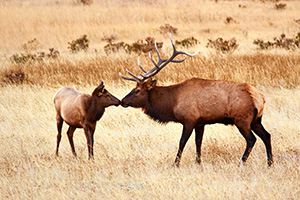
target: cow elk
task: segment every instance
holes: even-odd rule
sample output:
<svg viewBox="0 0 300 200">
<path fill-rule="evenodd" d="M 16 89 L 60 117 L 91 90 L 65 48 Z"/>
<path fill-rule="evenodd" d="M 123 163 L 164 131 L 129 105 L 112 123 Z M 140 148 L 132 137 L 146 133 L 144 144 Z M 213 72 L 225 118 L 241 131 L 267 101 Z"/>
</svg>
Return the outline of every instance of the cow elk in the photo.
<svg viewBox="0 0 300 200">
<path fill-rule="evenodd" d="M 170 35 L 171 41 L 173 48 L 173 55 L 168 59 L 162 59 L 157 48 L 158 62 L 154 61 L 149 53 L 150 58 L 155 67 L 148 71 L 143 68 L 138 60 L 138 65 L 145 74 L 137 76 L 127 70 L 131 77 L 125 77 L 120 74 L 123 79 L 137 82 L 136 87 L 122 99 L 121 105 L 124 107 L 130 106 L 136 108 L 140 108 L 151 118 L 161 123 L 166 123 L 171 121 L 181 123 L 183 127 L 182 135 L 180 140 L 178 152 L 175 161 L 175 165 L 179 166 L 180 159 L 184 148 L 194 128 L 195 130 L 196 153 L 197 151 L 196 162 L 201 163 L 201 147 L 204 130 L 205 125 L 210 124 L 221 123 L 227 125 L 235 125 L 246 140 L 246 148 L 242 158 L 242 163 L 246 161 L 256 141 L 256 138 L 252 131 L 261 138 L 265 145 L 267 153 L 268 166 L 271 166 L 273 162 L 271 144 L 271 136 L 264 128 L 262 124 L 262 119 L 265 100 L 263 95 L 249 84 L 229 81 L 215 80 L 208 80 L 197 78 L 190 79 L 178 84 L 164 87 L 156 85 L 157 81 L 151 78 L 170 62 L 180 63 L 186 59 L 186 56 L 195 56 L 196 54 L 190 54 L 185 52 L 177 51 Z M 173 60 L 179 54 L 187 55 L 181 60 Z"/>
<path fill-rule="evenodd" d="M 76 152 L 74 147 L 73 136 L 74 131 L 78 128 L 83 128 L 86 136 L 89 155 L 89 159 L 93 159 L 93 155 L 94 133 L 96 126 L 97 121 L 101 118 L 104 113 L 106 107 L 113 105 L 117 106 L 120 104 L 120 100 L 115 97 L 108 92 L 105 88 L 102 81 L 99 86 L 93 91 L 92 95 L 84 94 L 80 93 L 73 88 L 65 87 L 59 90 L 54 97 L 54 102 L 56 111 L 57 131 L 58 129 L 57 142 L 56 155 L 58 155 L 58 151 L 61 138 L 61 134 L 63 122 L 66 122 L 69 126 L 67 133 L 72 152 L 76 158 Z"/>
</svg>

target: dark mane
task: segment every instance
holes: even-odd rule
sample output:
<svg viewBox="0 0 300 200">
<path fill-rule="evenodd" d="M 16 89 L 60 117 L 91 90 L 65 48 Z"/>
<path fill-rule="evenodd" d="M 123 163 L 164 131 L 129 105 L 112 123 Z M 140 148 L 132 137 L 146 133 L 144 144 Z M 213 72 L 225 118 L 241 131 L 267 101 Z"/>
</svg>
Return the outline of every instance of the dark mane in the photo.
<svg viewBox="0 0 300 200">
<path fill-rule="evenodd" d="M 179 122 L 178 121 L 174 116 L 173 114 L 169 114 L 171 113 L 166 109 L 161 107 L 160 109 L 152 108 L 154 107 L 150 107 L 148 108 L 143 108 L 143 112 L 149 116 L 149 117 L 155 121 L 160 123 L 165 124 L 171 121 L 175 122 Z"/>
<path fill-rule="evenodd" d="M 145 114 L 146 114 L 152 119 L 160 123 L 167 123 L 171 121 L 176 122 L 178 122 L 173 113 L 174 102 L 174 98 L 172 97 L 172 93 L 170 93 L 175 87 L 156 87 L 154 92 L 154 90 L 150 91 L 151 95 L 149 95 L 149 104 L 142 108 Z M 159 99 L 159 102 L 156 102 L 157 99 Z"/>
</svg>

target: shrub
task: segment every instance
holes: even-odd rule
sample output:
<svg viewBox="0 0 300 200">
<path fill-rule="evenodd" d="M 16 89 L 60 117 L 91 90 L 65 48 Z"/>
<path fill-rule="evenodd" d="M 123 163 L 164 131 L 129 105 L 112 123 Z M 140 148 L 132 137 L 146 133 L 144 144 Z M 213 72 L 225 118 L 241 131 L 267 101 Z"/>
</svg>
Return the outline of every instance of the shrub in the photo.
<svg viewBox="0 0 300 200">
<path fill-rule="evenodd" d="M 123 42 L 115 43 L 110 43 L 105 46 L 104 45 L 104 50 L 106 53 L 107 54 L 114 53 L 118 52 L 123 51 L 129 54 L 134 53 L 141 54 L 142 52 L 144 53 L 148 53 L 149 51 L 153 51 L 155 48 L 155 39 L 151 37 L 146 37 L 148 38 L 138 40 L 131 45 Z M 157 48 L 162 48 L 163 44 L 163 42 L 158 42 L 157 44 Z"/>
<path fill-rule="evenodd" d="M 104 45 L 104 50 L 106 53 L 107 54 L 114 53 L 122 51 L 125 51 L 127 53 L 131 53 L 131 49 L 130 45 L 127 44 L 123 42 L 116 43 L 108 42 L 110 43 L 105 46 Z"/>
<path fill-rule="evenodd" d="M 200 42 L 196 39 L 194 37 L 190 37 L 185 39 L 184 39 L 181 41 L 176 40 L 175 43 L 175 45 L 182 46 L 186 48 L 188 48 L 194 46 L 198 44 L 200 44 Z"/>
<path fill-rule="evenodd" d="M 77 0 L 78 3 L 82 3 L 84 5 L 91 5 L 93 2 L 93 0 Z"/>
<path fill-rule="evenodd" d="M 23 49 L 27 52 L 30 52 L 36 50 L 40 47 L 40 43 L 38 42 L 36 38 L 33 38 L 35 39 L 29 41 L 26 43 L 22 45 Z"/>
<path fill-rule="evenodd" d="M 229 40 L 224 40 L 223 38 L 219 38 L 215 40 L 208 40 L 207 47 L 213 48 L 217 50 L 222 52 L 223 53 L 231 53 L 235 50 L 236 50 L 238 46 L 237 42 L 235 38 L 233 38 Z"/>
<path fill-rule="evenodd" d="M 12 70 L 6 74 L 5 75 L 4 79 L 3 81 L 8 84 L 22 84 L 25 80 L 25 73 L 21 70 Z"/>
<path fill-rule="evenodd" d="M 110 35 L 112 36 L 105 36 L 100 40 L 108 42 L 110 44 L 118 38 L 114 35 Z"/>
<path fill-rule="evenodd" d="M 159 31 L 159 32 L 163 34 L 170 33 L 171 33 L 175 35 L 177 34 L 178 29 L 174 27 L 169 24 L 165 24 L 164 26 L 160 26 Z"/>
<path fill-rule="evenodd" d="M 51 59 L 56 58 L 59 56 L 59 51 L 54 49 L 55 48 L 49 48 L 49 52 L 50 51 L 47 55 L 48 58 L 53 58 Z"/>
<path fill-rule="evenodd" d="M 142 52 L 145 53 L 149 53 L 147 52 L 155 50 L 155 38 L 151 37 L 146 37 L 148 38 L 145 38 L 146 43 L 143 42 L 145 41 L 141 39 L 136 42 L 132 44 L 133 49 L 132 49 L 135 53 L 139 53 L 138 54 Z M 158 49 L 162 48 L 163 44 L 163 42 L 157 42 L 157 47 Z"/>
<path fill-rule="evenodd" d="M 283 3 L 277 3 L 279 4 L 275 4 L 275 9 L 278 10 L 282 10 L 286 8 L 287 4 Z"/>
<path fill-rule="evenodd" d="M 269 41 L 265 42 L 263 40 L 259 39 L 254 40 L 253 44 L 258 45 L 259 49 L 264 50 L 275 48 L 282 48 L 288 50 L 293 50 L 297 48 L 300 48 L 300 32 L 298 32 L 296 36 L 293 38 L 287 38 L 285 34 L 281 34 L 280 37 L 276 37 L 272 40 L 275 40 L 272 42 Z"/>
<path fill-rule="evenodd" d="M 15 53 L 17 54 L 13 54 L 10 58 L 11 61 L 16 63 L 17 64 L 23 64 L 28 62 L 29 61 L 36 60 L 36 54 L 32 54 L 30 53 L 22 54 L 24 53 L 19 54 Z"/>
<path fill-rule="evenodd" d="M 230 17 L 226 17 L 225 22 L 225 24 L 238 23 L 234 18 L 229 16 Z"/>
<path fill-rule="evenodd" d="M 72 53 L 76 53 L 83 50 L 83 51 L 87 51 L 87 50 L 89 46 L 89 40 L 87 39 L 87 35 L 85 35 L 81 36 L 81 37 L 77 39 L 72 41 L 73 42 L 68 42 L 69 45 L 68 48 Z"/>
<path fill-rule="evenodd" d="M 24 64 L 28 62 L 35 61 L 41 61 L 47 58 L 53 59 L 58 57 L 59 55 L 59 51 L 54 49 L 55 48 L 50 48 L 49 51 L 51 51 L 47 54 L 44 52 L 38 52 L 34 54 L 32 53 L 23 53 L 19 54 L 17 53 L 12 55 L 10 58 L 11 61 L 17 64 Z"/>
</svg>

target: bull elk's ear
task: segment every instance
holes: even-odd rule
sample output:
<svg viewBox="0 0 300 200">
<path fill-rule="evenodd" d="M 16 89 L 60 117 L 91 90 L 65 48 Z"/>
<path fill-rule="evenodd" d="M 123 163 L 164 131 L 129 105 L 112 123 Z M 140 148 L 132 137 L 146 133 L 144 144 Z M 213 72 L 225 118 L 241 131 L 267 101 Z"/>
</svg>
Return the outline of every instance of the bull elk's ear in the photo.
<svg viewBox="0 0 300 200">
<path fill-rule="evenodd" d="M 149 90 L 153 89 L 156 85 L 157 81 L 156 80 L 152 80 L 152 78 L 148 79 L 145 83 L 145 87 L 146 85 L 147 90 Z"/>
</svg>

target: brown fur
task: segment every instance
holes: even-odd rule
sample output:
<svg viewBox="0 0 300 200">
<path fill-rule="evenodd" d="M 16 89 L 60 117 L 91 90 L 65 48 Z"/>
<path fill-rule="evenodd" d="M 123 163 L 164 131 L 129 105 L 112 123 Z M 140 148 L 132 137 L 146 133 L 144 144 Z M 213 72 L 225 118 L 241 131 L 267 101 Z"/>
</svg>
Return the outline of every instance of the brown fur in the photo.
<svg viewBox="0 0 300 200">
<path fill-rule="evenodd" d="M 67 87 L 61 88 L 56 94 L 54 98 L 54 102 L 56 111 L 57 129 L 58 129 L 56 154 L 58 155 L 59 144 L 61 139 L 61 131 L 64 120 L 69 126 L 67 133 L 73 154 L 76 158 L 76 154 L 73 141 L 73 134 L 76 128 L 83 128 L 87 139 L 87 143 L 89 152 L 89 159 L 93 157 L 93 145 L 94 141 L 93 136 L 96 126 L 96 122 L 101 118 L 104 113 L 106 107 L 113 105 L 117 106 L 120 104 L 120 100 L 115 97 L 108 92 L 104 87 L 103 82 L 93 91 L 92 95 L 84 94 L 80 93 L 74 89 Z"/>
<path fill-rule="evenodd" d="M 251 130 L 252 129 L 264 142 L 266 146 L 269 166 L 273 163 L 271 148 L 270 135 L 263 127 L 261 123 L 261 119 L 263 112 L 265 100 L 263 95 L 254 88 L 248 84 L 226 81 L 218 81 L 195 78 L 187 80 L 179 84 L 163 87 L 156 86 L 156 81 L 150 78 L 145 82 L 141 83 L 137 83 L 136 87 L 128 95 L 122 99 L 122 106 L 126 107 L 129 106 L 140 108 L 149 116 L 153 119 L 159 122 L 166 123 L 170 121 L 179 122 L 184 126 L 177 156 L 175 162 L 179 165 L 181 155 L 184 147 L 194 128 L 196 133 L 197 160 L 200 164 L 202 136 L 203 137 L 204 126 L 207 124 L 221 123 L 226 124 L 235 124 L 248 143 L 244 154 L 241 160 L 246 161 L 254 144 L 256 139 Z"/>
</svg>

